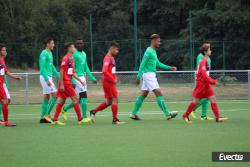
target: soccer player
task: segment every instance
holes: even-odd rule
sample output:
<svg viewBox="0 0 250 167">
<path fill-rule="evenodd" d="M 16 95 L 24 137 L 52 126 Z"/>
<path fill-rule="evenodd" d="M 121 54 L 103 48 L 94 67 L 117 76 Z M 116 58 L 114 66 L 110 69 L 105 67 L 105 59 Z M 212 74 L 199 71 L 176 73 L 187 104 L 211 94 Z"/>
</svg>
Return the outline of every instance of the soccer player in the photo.
<svg viewBox="0 0 250 167">
<path fill-rule="evenodd" d="M 56 102 L 56 95 L 57 89 L 53 81 L 53 74 L 55 75 L 58 80 L 59 78 L 59 72 L 58 72 L 53 64 L 53 58 L 52 51 L 55 45 L 54 41 L 52 38 L 48 38 L 44 40 L 45 48 L 41 53 L 39 58 L 40 76 L 40 83 L 42 87 L 43 91 L 43 99 L 42 103 L 41 112 L 40 123 L 50 123 L 50 113 L 52 110 Z"/>
<path fill-rule="evenodd" d="M 72 77 L 73 77 L 83 85 L 85 84 L 84 81 L 79 78 L 75 72 L 74 65 L 74 61 L 72 57 L 75 51 L 75 48 L 74 43 L 68 43 L 64 46 L 67 50 L 67 54 L 62 58 L 62 61 L 60 67 L 60 72 L 59 89 L 57 93 L 58 101 L 58 103 L 56 107 L 56 111 L 54 115 L 52 124 L 59 125 L 64 125 L 66 124 L 57 120 L 59 116 L 63 106 L 67 98 L 71 98 L 73 102 L 73 106 L 77 115 L 78 123 L 79 124 L 91 122 L 91 119 L 85 119 L 83 120 L 80 109 L 77 96 L 72 83 Z"/>
<path fill-rule="evenodd" d="M 7 88 L 5 84 L 4 79 L 5 74 L 12 78 L 17 80 L 21 80 L 23 78 L 16 76 L 15 76 L 8 71 L 5 64 L 5 58 L 7 55 L 7 48 L 4 44 L 0 44 L 0 49 L 1 53 L 0 58 L 0 98 L 2 106 L 2 111 L 3 115 L 4 125 L 7 127 L 12 127 L 17 125 L 9 121 L 8 118 L 8 107 L 10 96 Z"/>
<path fill-rule="evenodd" d="M 90 111 L 90 116 L 93 122 L 94 122 L 94 118 L 96 113 L 106 108 L 111 105 L 113 119 L 112 120 L 112 124 L 118 124 L 116 125 L 124 124 L 124 122 L 120 121 L 117 116 L 118 114 L 118 94 L 116 84 L 117 83 L 116 66 L 115 57 L 118 55 L 119 51 L 119 44 L 115 42 L 112 42 L 109 48 L 109 50 L 103 60 L 102 75 L 102 85 L 104 92 L 104 97 L 106 98 L 106 102 L 104 102 L 100 103 L 97 107 Z"/>
<path fill-rule="evenodd" d="M 75 89 L 77 93 L 79 96 L 79 101 L 81 108 L 82 114 L 84 119 L 87 118 L 87 85 L 85 75 L 86 73 L 92 82 L 97 83 L 96 79 L 95 78 L 90 71 L 90 70 L 87 63 L 87 58 L 86 54 L 83 50 L 84 44 L 82 39 L 77 39 L 75 43 L 76 47 L 76 50 L 74 54 L 73 53 L 74 65 L 76 72 L 77 76 L 86 84 L 83 85 L 78 81 L 73 78 L 73 82 L 75 86 Z M 67 112 L 67 111 L 73 107 L 74 103 L 73 102 L 63 107 L 62 115 L 65 121 L 66 120 L 68 119 Z"/>
<path fill-rule="evenodd" d="M 222 122 L 228 118 L 220 117 L 219 111 L 214 92 L 213 87 L 212 89 L 211 84 L 214 85 L 218 85 L 217 81 L 211 78 L 207 73 L 208 69 L 209 71 L 208 59 L 211 54 L 211 50 L 209 45 L 203 45 L 201 49 L 201 51 L 204 55 L 204 57 L 201 61 L 197 72 L 196 82 L 196 86 L 193 92 L 193 100 L 189 105 L 186 111 L 183 115 L 183 118 L 186 123 L 191 123 L 193 122 L 189 120 L 189 116 L 192 111 L 194 110 L 195 106 L 199 103 L 201 99 L 206 98 L 211 102 L 211 107 L 215 117 L 216 122 Z"/>
<path fill-rule="evenodd" d="M 177 116 L 178 112 L 176 111 L 170 112 L 167 108 L 165 104 L 165 102 L 162 96 L 162 93 L 159 86 L 156 76 L 156 67 L 162 68 L 162 69 L 175 71 L 178 69 L 177 68 L 173 66 L 169 66 L 164 64 L 159 61 L 157 55 L 156 51 L 160 46 L 160 37 L 158 34 L 154 34 L 150 36 L 151 42 L 151 46 L 147 48 L 145 52 L 141 63 L 139 69 L 136 82 L 139 86 L 141 78 L 142 79 L 141 94 L 137 99 L 132 112 L 129 117 L 134 120 L 141 120 L 137 114 L 144 100 L 147 96 L 150 91 L 153 91 L 156 97 L 157 102 L 159 106 L 164 113 L 165 117 L 166 115 L 166 120 L 169 120 Z"/>
<path fill-rule="evenodd" d="M 208 116 L 207 117 L 208 105 L 209 105 L 208 100 L 207 98 L 202 98 L 204 99 L 201 99 L 199 103 L 195 106 L 194 110 L 191 114 L 191 115 L 195 120 L 197 117 L 195 111 L 196 110 L 201 106 L 202 106 L 201 120 L 213 120 L 213 118 Z M 196 62 L 197 68 L 198 70 L 201 61 L 204 57 L 204 53 L 200 52 L 201 53 L 197 56 L 197 60 Z M 209 56 L 207 60 L 207 61 L 209 69 L 210 71 L 211 67 L 211 60 Z M 201 47 L 201 48 L 205 46 L 205 45 L 209 47 L 211 47 L 210 43 L 208 42 L 203 42 L 202 46 Z M 209 71 L 207 73 L 209 76 Z"/>
</svg>

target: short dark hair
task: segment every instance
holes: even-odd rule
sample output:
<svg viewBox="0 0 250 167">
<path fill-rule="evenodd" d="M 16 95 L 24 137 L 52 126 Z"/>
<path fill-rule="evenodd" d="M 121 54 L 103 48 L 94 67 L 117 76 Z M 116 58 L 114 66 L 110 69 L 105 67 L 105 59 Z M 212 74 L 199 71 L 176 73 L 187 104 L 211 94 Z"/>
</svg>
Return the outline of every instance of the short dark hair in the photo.
<svg viewBox="0 0 250 167">
<path fill-rule="evenodd" d="M 4 43 L 0 43 L 0 50 L 2 50 L 2 48 L 5 48 L 3 47 L 7 48 L 7 47 Z"/>
<path fill-rule="evenodd" d="M 67 50 L 71 45 L 75 45 L 74 44 L 73 42 L 68 42 L 64 44 L 64 48 Z"/>
<path fill-rule="evenodd" d="M 209 48 L 210 47 L 206 44 L 210 44 L 210 42 L 208 41 L 203 41 L 201 46 L 200 49 L 200 53 L 205 54 L 204 52 L 206 52 Z"/>
<path fill-rule="evenodd" d="M 152 34 L 150 37 L 151 40 L 160 38 L 160 35 L 156 34 Z"/>
<path fill-rule="evenodd" d="M 49 37 L 45 38 L 44 43 L 45 46 L 52 41 L 54 40 L 52 39 L 54 38 Z"/>
<path fill-rule="evenodd" d="M 120 48 L 119 43 L 115 42 L 117 41 L 112 41 L 109 46 L 111 49 L 111 47 L 115 47 L 119 49 Z"/>
</svg>

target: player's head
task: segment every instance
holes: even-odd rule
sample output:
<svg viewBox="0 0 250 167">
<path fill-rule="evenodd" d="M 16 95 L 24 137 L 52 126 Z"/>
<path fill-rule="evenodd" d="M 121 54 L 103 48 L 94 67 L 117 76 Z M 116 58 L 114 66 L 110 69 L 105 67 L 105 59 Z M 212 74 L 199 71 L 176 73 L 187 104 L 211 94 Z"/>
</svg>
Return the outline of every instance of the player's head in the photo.
<svg viewBox="0 0 250 167">
<path fill-rule="evenodd" d="M 206 41 L 204 41 L 201 46 L 200 49 L 200 54 L 201 52 L 204 56 L 205 54 L 205 52 L 204 54 L 203 49 L 207 47 L 211 48 L 211 46 L 210 42 Z"/>
<path fill-rule="evenodd" d="M 78 51 L 82 51 L 84 47 L 84 44 L 83 39 L 79 38 L 75 41 L 75 46 Z"/>
<path fill-rule="evenodd" d="M 153 46 L 155 48 L 159 48 L 161 43 L 160 39 L 160 35 L 156 34 L 152 34 L 150 37 L 151 42 L 151 46 Z"/>
<path fill-rule="evenodd" d="M 202 45 L 200 49 L 202 54 L 207 55 L 205 56 L 210 56 L 212 52 L 210 46 L 211 45 Z"/>
<path fill-rule="evenodd" d="M 120 47 L 118 43 L 114 41 L 112 42 L 111 42 L 109 47 L 109 51 L 112 55 L 113 57 L 118 55 Z"/>
<path fill-rule="evenodd" d="M 2 57 L 6 57 L 7 55 L 7 48 L 5 44 L 1 43 L 0 46 L 0 56 Z"/>
<path fill-rule="evenodd" d="M 69 42 L 65 44 L 65 48 L 67 51 L 67 53 L 72 54 L 75 52 L 75 46 L 73 42 Z"/>
<path fill-rule="evenodd" d="M 44 40 L 44 44 L 47 49 L 52 50 L 53 50 L 53 49 L 55 45 L 55 43 L 53 39 L 54 38 L 48 37 Z"/>
</svg>

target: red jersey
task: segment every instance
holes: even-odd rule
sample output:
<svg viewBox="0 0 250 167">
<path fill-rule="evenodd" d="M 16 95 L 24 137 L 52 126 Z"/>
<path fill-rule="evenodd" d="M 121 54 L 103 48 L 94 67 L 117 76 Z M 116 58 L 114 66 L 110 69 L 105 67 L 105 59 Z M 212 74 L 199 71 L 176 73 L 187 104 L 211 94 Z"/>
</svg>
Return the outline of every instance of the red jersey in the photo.
<svg viewBox="0 0 250 167">
<path fill-rule="evenodd" d="M 108 54 L 104 57 L 103 61 L 102 74 L 102 78 L 103 82 L 108 83 L 115 84 L 117 79 L 116 70 L 116 63 L 114 57 L 113 57 L 109 54 Z"/>
<path fill-rule="evenodd" d="M 4 83 L 4 76 L 7 72 L 7 67 L 6 67 L 4 58 L 3 57 L 0 61 L 0 85 L 3 85 Z"/>
<path fill-rule="evenodd" d="M 212 84 L 216 84 L 217 81 L 213 79 L 209 76 L 208 76 L 207 72 L 209 69 L 209 67 L 207 59 L 203 58 L 201 61 L 197 71 L 197 77 L 196 79 L 197 83 L 200 82 L 203 84 L 209 85 Z"/>
<path fill-rule="evenodd" d="M 63 71 L 63 81 L 64 85 L 71 85 L 72 83 L 72 77 L 73 73 L 75 73 L 74 65 L 74 61 L 73 58 L 66 54 L 62 59 L 61 66 L 60 64 L 60 69 L 63 69 L 64 73 Z"/>
</svg>

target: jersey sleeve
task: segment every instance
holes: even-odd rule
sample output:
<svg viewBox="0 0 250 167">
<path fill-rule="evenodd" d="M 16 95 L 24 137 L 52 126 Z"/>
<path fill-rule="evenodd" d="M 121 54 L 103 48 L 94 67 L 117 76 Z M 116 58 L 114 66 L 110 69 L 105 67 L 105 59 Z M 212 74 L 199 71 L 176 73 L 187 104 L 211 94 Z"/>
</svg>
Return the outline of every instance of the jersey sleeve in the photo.
<svg viewBox="0 0 250 167">
<path fill-rule="evenodd" d="M 198 69 L 201 61 L 203 58 L 202 54 L 200 54 L 197 56 L 196 63 L 196 68 Z"/>
<path fill-rule="evenodd" d="M 142 76 L 143 70 L 147 62 L 151 55 L 150 53 L 146 51 L 144 55 L 141 63 L 138 71 L 137 78 L 138 79 L 140 80 Z"/>
<path fill-rule="evenodd" d="M 201 61 L 199 66 L 201 66 L 199 68 L 201 71 L 203 78 L 208 82 L 213 85 L 214 85 L 218 82 L 217 81 L 210 77 L 207 73 L 207 69 L 206 64 L 208 62 L 204 61 Z"/>
<path fill-rule="evenodd" d="M 87 75 L 90 79 L 92 81 L 96 81 L 96 79 L 92 73 L 90 71 L 89 67 L 87 63 L 87 59 L 85 65 L 85 70 Z"/>
<path fill-rule="evenodd" d="M 44 77 L 45 81 L 48 81 L 48 76 L 46 72 L 46 60 L 47 62 L 46 58 L 46 54 L 42 52 L 39 59 L 39 64 L 41 75 Z"/>
<path fill-rule="evenodd" d="M 171 66 L 166 65 L 162 63 L 157 59 L 156 66 L 163 69 L 168 70 L 172 69 L 171 68 Z"/>
<path fill-rule="evenodd" d="M 59 73 L 55 67 L 56 66 L 52 65 L 52 71 L 53 73 L 56 77 L 58 80 L 60 78 L 60 74 Z"/>
<path fill-rule="evenodd" d="M 113 83 L 115 83 L 115 79 L 113 78 L 112 74 L 110 74 L 108 70 L 109 68 L 109 66 L 111 62 L 110 58 L 104 58 L 103 64 L 102 73 L 103 74 L 105 79 L 110 82 Z"/>
<path fill-rule="evenodd" d="M 7 78 L 6 74 L 5 76 L 4 74 L 4 83 L 5 83 L 7 88 L 9 88 L 9 84 Z"/>
</svg>

